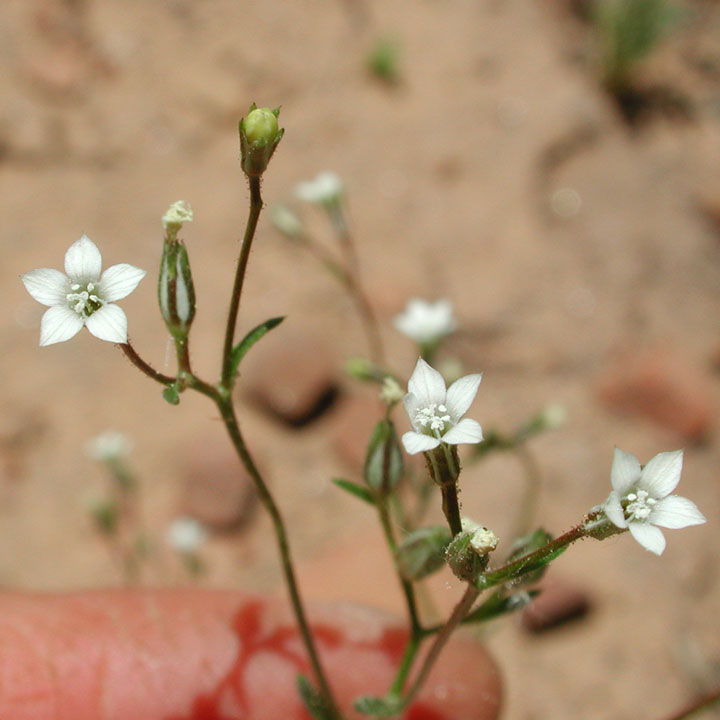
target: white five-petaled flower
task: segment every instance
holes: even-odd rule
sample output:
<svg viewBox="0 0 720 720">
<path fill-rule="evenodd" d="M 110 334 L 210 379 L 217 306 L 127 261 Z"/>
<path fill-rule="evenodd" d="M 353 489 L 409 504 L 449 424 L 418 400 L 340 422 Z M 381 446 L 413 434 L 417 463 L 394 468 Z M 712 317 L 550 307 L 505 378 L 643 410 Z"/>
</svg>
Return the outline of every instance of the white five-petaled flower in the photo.
<svg viewBox="0 0 720 720">
<path fill-rule="evenodd" d="M 125 263 L 114 265 L 108 268 L 101 274 L 102 258 L 99 250 L 87 236 L 83 235 L 80 239 L 71 245 L 65 256 L 65 274 L 55 269 L 43 268 L 28 272 L 21 278 L 27 290 L 34 299 L 49 308 L 42 317 L 41 326 L 40 345 L 44 346 L 68 340 L 74 336 L 85 326 L 98 339 L 116 343 L 127 343 L 127 319 L 123 310 L 113 302 L 124 298 L 136 288 L 146 271 Z"/>
<path fill-rule="evenodd" d="M 331 204 L 337 202 L 344 192 L 344 186 L 342 180 L 336 173 L 330 171 L 326 171 L 318 174 L 314 179 L 298 183 L 295 189 L 297 197 L 304 202 L 320 204 Z"/>
<path fill-rule="evenodd" d="M 413 430 L 405 433 L 401 438 L 407 453 L 413 454 L 434 449 L 442 443 L 457 445 L 479 443 L 483 438 L 480 424 L 469 418 L 462 418 L 473 402 L 482 378 L 482 374 L 471 374 L 457 380 L 446 390 L 445 382 L 441 374 L 420 357 L 408 383 L 408 392 L 403 399 Z"/>
<path fill-rule="evenodd" d="M 656 455 L 642 469 L 637 458 L 633 455 L 616 448 L 611 471 L 611 481 L 613 489 L 603 507 L 608 519 L 619 528 L 628 528 L 636 541 L 648 550 L 659 555 L 665 550 L 666 542 L 660 527 L 675 529 L 705 523 L 706 519 L 693 502 L 685 498 L 670 494 L 676 487 L 680 479 L 683 460 L 683 451 L 666 452 Z"/>
<path fill-rule="evenodd" d="M 417 298 L 412 298 L 407 304 L 405 310 L 394 318 L 395 328 L 421 346 L 430 345 L 438 341 L 455 330 L 457 325 L 453 315 L 453 308 L 451 303 L 445 299 L 432 302 Z"/>
</svg>

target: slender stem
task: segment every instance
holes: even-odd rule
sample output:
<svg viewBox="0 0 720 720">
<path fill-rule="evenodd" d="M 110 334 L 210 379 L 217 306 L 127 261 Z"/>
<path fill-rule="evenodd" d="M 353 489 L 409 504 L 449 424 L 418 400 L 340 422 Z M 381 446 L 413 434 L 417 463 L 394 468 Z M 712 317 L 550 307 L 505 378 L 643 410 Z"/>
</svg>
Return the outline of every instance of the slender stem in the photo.
<svg viewBox="0 0 720 720">
<path fill-rule="evenodd" d="M 418 617 L 417 607 L 412 583 L 404 579 L 398 571 L 398 578 L 405 596 L 411 628 L 411 634 L 414 636 L 423 631 Z M 394 558 L 397 546 L 392 529 L 387 504 L 384 498 L 378 502 L 378 512 L 385 537 L 390 551 Z"/>
<path fill-rule="evenodd" d="M 695 713 L 709 708 L 720 701 L 720 688 L 698 699 L 671 715 L 665 720 L 684 720 L 695 714 Z"/>
<path fill-rule="evenodd" d="M 450 464 L 451 460 L 446 453 L 445 447 L 442 454 L 431 451 L 425 453 L 429 468 L 434 478 L 436 484 L 440 486 L 442 497 L 442 508 L 453 536 L 462 532 L 462 528 L 457 483 L 458 474 L 455 467 L 451 470 Z"/>
<path fill-rule="evenodd" d="M 384 348 L 379 328 L 379 324 L 373 308 L 361 284 L 357 266 L 357 259 L 353 249 L 350 256 L 345 255 L 345 265 L 340 264 L 325 248 L 316 242 L 306 234 L 303 238 L 307 247 L 316 257 L 343 286 L 353 301 L 361 321 L 366 338 L 371 359 L 376 363 L 384 364 L 385 360 Z"/>
<path fill-rule="evenodd" d="M 293 567 L 286 529 L 280 512 L 246 446 L 240 430 L 234 408 L 231 401 L 215 391 L 215 401 L 234 446 L 244 466 L 254 483 L 260 499 L 271 518 L 273 525 L 280 555 L 282 568 L 294 612 L 303 642 L 309 657 L 310 663 L 321 694 L 326 701 L 331 718 L 339 720 L 341 715 L 333 696 L 319 657 L 301 598 Z"/>
<path fill-rule="evenodd" d="M 525 445 L 519 444 L 515 452 L 522 465 L 525 472 L 523 495 L 519 504 L 519 511 L 515 523 L 515 527 L 511 536 L 516 538 L 524 535 L 530 531 L 533 517 L 537 506 L 541 483 L 538 466 L 532 454 Z"/>
<path fill-rule="evenodd" d="M 260 177 L 249 176 L 250 196 L 250 207 L 244 235 L 238 260 L 230 304 L 226 329 L 222 359 L 221 385 L 228 391 L 233 384 L 231 355 L 241 296 L 250 252 L 258 221 L 263 205 L 260 188 Z"/>
<path fill-rule="evenodd" d="M 157 371 L 140 357 L 132 345 L 128 342 L 119 344 L 120 348 L 132 363 L 145 374 L 152 379 L 164 385 L 170 385 L 174 383 L 176 378 L 165 375 Z"/>
<path fill-rule="evenodd" d="M 410 671 L 425 633 L 417 634 L 413 632 L 408 641 L 395 678 L 388 694 L 399 696 L 402 692 L 408 675 Z"/>
<path fill-rule="evenodd" d="M 556 552 L 587 536 L 584 522 L 556 538 L 539 549 L 532 552 L 480 576 L 478 582 L 482 588 L 488 588 L 507 579 L 511 576 Z"/>
<path fill-rule="evenodd" d="M 442 629 L 438 632 L 418 674 L 404 700 L 404 705 L 407 706 L 414 698 L 421 688 L 433 666 L 452 633 L 467 614 L 480 593 L 472 584 L 468 584 L 466 591 Z"/>
</svg>

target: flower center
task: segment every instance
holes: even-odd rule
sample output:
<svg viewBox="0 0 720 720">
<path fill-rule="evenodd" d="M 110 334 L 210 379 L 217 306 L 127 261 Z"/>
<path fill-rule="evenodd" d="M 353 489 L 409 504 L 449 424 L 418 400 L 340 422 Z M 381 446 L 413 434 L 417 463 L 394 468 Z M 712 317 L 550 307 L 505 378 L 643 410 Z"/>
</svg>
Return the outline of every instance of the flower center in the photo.
<svg viewBox="0 0 720 720">
<path fill-rule="evenodd" d="M 644 490 L 639 490 L 635 493 L 631 493 L 627 495 L 628 504 L 626 510 L 630 520 L 647 520 L 650 515 L 657 500 L 649 496 L 648 492 Z"/>
<path fill-rule="evenodd" d="M 67 302 L 69 307 L 84 318 L 86 318 L 106 304 L 105 300 L 95 294 L 96 284 L 91 282 L 84 286 L 77 284 L 71 285 L 71 292 L 66 295 Z"/>
<path fill-rule="evenodd" d="M 414 420 L 415 424 L 423 429 L 424 433 L 439 437 L 444 433 L 446 425 L 452 421 L 445 405 L 433 403 L 417 411 Z"/>
</svg>

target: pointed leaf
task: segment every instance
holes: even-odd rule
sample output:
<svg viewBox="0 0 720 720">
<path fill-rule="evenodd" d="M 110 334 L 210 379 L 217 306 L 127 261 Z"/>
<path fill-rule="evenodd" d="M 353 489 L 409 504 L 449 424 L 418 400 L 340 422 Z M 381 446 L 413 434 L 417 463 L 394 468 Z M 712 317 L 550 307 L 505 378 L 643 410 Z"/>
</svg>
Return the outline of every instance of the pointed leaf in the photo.
<svg viewBox="0 0 720 720">
<path fill-rule="evenodd" d="M 269 319 L 249 331 L 246 335 L 231 351 L 231 368 L 232 370 L 231 377 L 234 377 L 237 372 L 240 363 L 242 359 L 252 346 L 268 332 L 280 324 L 286 318 L 283 316 Z"/>
<path fill-rule="evenodd" d="M 510 613 L 523 608 L 535 597 L 541 592 L 538 590 L 533 590 L 526 592 L 519 592 L 506 596 L 504 591 L 500 591 L 493 594 L 474 611 L 464 618 L 463 624 L 486 622 L 505 614 Z"/>
<path fill-rule="evenodd" d="M 332 481 L 335 485 L 371 505 L 375 506 L 376 502 L 374 494 L 367 488 L 363 486 L 348 480 L 340 478 L 333 478 Z"/>
</svg>

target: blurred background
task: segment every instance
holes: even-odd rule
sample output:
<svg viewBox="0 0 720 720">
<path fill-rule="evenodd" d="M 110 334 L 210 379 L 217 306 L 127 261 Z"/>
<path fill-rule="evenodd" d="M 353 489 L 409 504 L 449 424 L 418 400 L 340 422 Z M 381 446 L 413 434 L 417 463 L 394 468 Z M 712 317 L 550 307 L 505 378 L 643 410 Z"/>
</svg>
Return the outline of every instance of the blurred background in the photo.
<svg viewBox="0 0 720 720">
<path fill-rule="evenodd" d="M 392 367 L 407 380 L 418 352 L 391 322 L 410 297 L 451 300 L 459 326 L 439 358 L 462 372 L 485 372 L 471 418 L 508 433 L 551 402 L 564 406 L 569 422 L 527 444 L 542 483 L 534 521 L 559 534 L 607 496 L 614 445 L 647 460 L 661 450 L 686 449 L 681 494 L 695 500 L 709 524 L 668 535 L 662 559 L 647 553 L 627 536 L 582 544 L 558 560 L 545 580 L 549 597 L 540 633 L 518 615 L 482 629 L 506 676 L 508 719 L 595 718 L 659 718 L 720 680 L 718 545 L 720 361 L 718 298 L 720 258 L 720 4 L 710 1 L 471 0 L 236 2 L 229 0 L 5 0 L 0 7 L 0 169 L 2 272 L 0 464 L 0 587 L 58 591 L 127 583 L 170 585 L 187 582 L 282 593 L 274 544 L 208 400 L 186 393 L 176 408 L 110 344 L 82 333 L 70 342 L 37 348 L 42 308 L 27 295 L 18 276 L 36 267 L 61 267 L 66 247 L 86 232 L 103 252 L 103 266 L 125 261 L 149 270 L 139 289 L 123 302 L 133 344 L 160 371 L 175 372 L 165 329 L 155 307 L 164 210 L 178 198 L 192 203 L 196 221 L 184 228 L 199 299 L 191 346 L 195 371 L 209 381 L 217 377 L 226 306 L 249 196 L 238 162 L 237 122 L 251 103 L 280 108 L 284 137 L 262 184 L 266 204 L 292 206 L 324 247 L 334 250 L 332 229 L 320 209 L 299 204 L 295 184 L 328 169 L 340 175 L 365 289 L 378 314 Z M 239 386 L 239 412 L 246 436 L 285 513 L 307 596 L 369 603 L 402 613 L 402 603 L 373 513 L 330 483 L 332 476 L 360 480 L 365 442 L 381 411 L 376 390 L 344 375 L 346 359 L 368 352 L 351 302 L 310 253 L 278 232 L 267 213 L 261 219 L 241 310 L 240 335 L 269 317 L 289 315 L 248 357 Z M 507 538 L 524 488 L 523 464 L 513 454 L 496 454 L 464 471 L 462 498 L 465 512 Z M 92 459 L 87 442 L 107 430 L 121 432 L 132 448 L 119 465 Z M 166 536 L 178 516 L 201 520 L 204 540 L 180 555 Z M 453 577 L 442 574 L 429 593 L 436 608 L 449 608 L 460 592 Z"/>
</svg>

